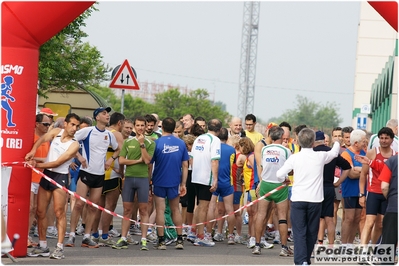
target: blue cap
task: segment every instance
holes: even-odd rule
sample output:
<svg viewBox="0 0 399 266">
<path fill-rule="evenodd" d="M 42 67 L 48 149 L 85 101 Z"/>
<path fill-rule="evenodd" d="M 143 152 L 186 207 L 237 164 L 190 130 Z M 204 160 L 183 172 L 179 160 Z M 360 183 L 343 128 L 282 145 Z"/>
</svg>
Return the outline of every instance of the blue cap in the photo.
<svg viewBox="0 0 399 266">
<path fill-rule="evenodd" d="M 107 111 L 108 113 L 111 112 L 112 108 L 111 110 L 111 107 L 100 107 L 96 109 L 95 109 L 93 113 L 93 118 L 96 119 L 96 116 L 100 113 L 104 111 Z"/>
<path fill-rule="evenodd" d="M 324 132 L 320 131 L 317 131 L 315 132 L 316 136 L 315 140 L 317 141 L 320 140 L 325 140 L 325 137 Z"/>
</svg>

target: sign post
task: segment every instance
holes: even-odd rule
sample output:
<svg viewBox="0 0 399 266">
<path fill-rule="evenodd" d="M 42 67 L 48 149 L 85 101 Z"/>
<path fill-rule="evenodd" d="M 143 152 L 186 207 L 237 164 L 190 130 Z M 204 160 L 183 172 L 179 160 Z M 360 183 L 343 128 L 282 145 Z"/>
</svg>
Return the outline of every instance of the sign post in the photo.
<svg viewBox="0 0 399 266">
<path fill-rule="evenodd" d="M 140 89 L 139 85 L 136 79 L 137 78 L 136 73 L 132 67 L 130 65 L 127 59 L 126 58 L 122 65 L 118 66 L 114 69 L 112 74 L 113 78 L 110 85 L 108 86 L 111 88 L 122 89 L 121 104 L 121 112 L 123 115 L 124 105 L 124 99 L 125 89 L 137 90 L 141 90 Z M 117 73 L 114 75 L 115 71 Z"/>
<path fill-rule="evenodd" d="M 370 114 L 371 110 L 371 105 L 369 104 L 363 104 L 360 109 L 360 113 L 357 114 L 357 129 L 361 129 L 365 130 L 367 129 L 367 125 L 368 115 Z"/>
<path fill-rule="evenodd" d="M 124 101 L 125 89 L 122 89 L 121 98 L 121 112 L 123 115 L 124 107 Z"/>
</svg>

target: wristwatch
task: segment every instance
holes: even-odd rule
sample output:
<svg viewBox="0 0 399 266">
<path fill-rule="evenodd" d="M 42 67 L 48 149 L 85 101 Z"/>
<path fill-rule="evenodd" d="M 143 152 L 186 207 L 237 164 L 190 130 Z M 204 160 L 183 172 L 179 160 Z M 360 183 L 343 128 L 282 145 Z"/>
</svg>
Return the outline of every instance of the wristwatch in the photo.
<svg viewBox="0 0 399 266">
<path fill-rule="evenodd" d="M 364 197 L 366 195 L 362 193 L 359 193 L 359 198 L 362 197 Z"/>
<path fill-rule="evenodd" d="M 116 157 L 111 156 L 112 159 L 115 160 L 119 157 L 118 156 Z"/>
<path fill-rule="evenodd" d="M 140 144 L 140 148 L 145 148 L 145 144 Z"/>
</svg>

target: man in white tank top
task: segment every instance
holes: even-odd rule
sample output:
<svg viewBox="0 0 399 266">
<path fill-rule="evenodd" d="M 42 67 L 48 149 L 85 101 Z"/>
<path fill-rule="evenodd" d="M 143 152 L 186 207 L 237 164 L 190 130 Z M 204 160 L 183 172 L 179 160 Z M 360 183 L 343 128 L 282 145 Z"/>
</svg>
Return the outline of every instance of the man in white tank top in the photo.
<svg viewBox="0 0 399 266">
<path fill-rule="evenodd" d="M 31 151 L 25 156 L 25 160 L 29 162 L 33 167 L 45 169 L 43 174 L 49 177 L 54 181 L 64 187 L 68 187 L 68 177 L 69 167 L 79 148 L 79 143 L 74 139 L 74 135 L 80 123 L 80 118 L 76 114 L 72 113 L 66 116 L 64 124 L 64 129 L 58 128 L 54 128 L 39 139 L 34 145 Z M 66 195 L 62 189 L 50 182 L 45 178 L 41 178 L 37 199 L 37 210 L 39 234 L 39 245 L 27 254 L 32 257 L 45 256 L 49 256 L 54 259 L 64 259 L 63 245 L 66 229 L 66 215 L 65 211 Z M 52 197 L 54 197 L 54 210 L 57 219 L 58 241 L 56 248 L 50 256 L 50 251 L 46 239 L 47 220 L 46 213 Z M 44 163 L 38 163 L 33 159 L 37 148 L 45 141 L 51 141 L 51 145 L 46 159 Z"/>
</svg>

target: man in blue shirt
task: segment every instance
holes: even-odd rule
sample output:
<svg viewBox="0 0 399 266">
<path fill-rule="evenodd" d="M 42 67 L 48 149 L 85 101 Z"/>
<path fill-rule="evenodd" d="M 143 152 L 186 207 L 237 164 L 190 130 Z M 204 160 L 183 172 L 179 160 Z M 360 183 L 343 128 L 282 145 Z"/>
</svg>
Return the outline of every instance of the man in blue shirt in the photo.
<svg viewBox="0 0 399 266">
<path fill-rule="evenodd" d="M 174 119 L 167 117 L 162 122 L 162 137 L 156 140 L 156 147 L 151 161 L 154 165 L 154 170 L 152 178 L 153 190 L 156 212 L 156 220 L 158 236 L 158 244 L 157 249 L 165 250 L 166 246 L 164 236 L 164 228 L 165 220 L 164 216 L 165 210 L 165 197 L 169 200 L 170 208 L 172 212 L 172 219 L 177 228 L 178 238 L 176 244 L 176 249 L 183 249 L 182 228 L 182 217 L 179 208 L 179 204 L 180 196 L 186 195 L 186 182 L 188 171 L 188 162 L 189 158 L 187 149 L 185 143 L 180 139 L 175 137 L 173 133 L 176 123 Z"/>
<path fill-rule="evenodd" d="M 212 194 L 211 200 L 209 204 L 207 216 L 207 220 L 212 220 L 215 216 L 215 210 L 218 204 L 218 208 L 220 217 L 226 214 L 224 213 L 231 214 L 227 217 L 229 234 L 228 237 L 228 244 L 231 245 L 235 244 L 233 230 L 234 232 L 235 218 L 233 214 L 234 210 L 233 204 L 234 190 L 232 183 L 232 169 L 233 165 L 236 161 L 236 154 L 234 148 L 226 143 L 228 139 L 228 132 L 226 128 L 221 128 L 218 136 L 221 142 L 221 155 L 219 163 L 217 189 Z M 223 220 L 218 220 L 218 227 L 213 239 L 216 241 L 221 242 L 225 239 L 222 233 L 223 224 Z M 211 232 L 212 230 L 213 223 L 209 223 L 205 226 L 207 227 L 207 232 Z M 219 197 L 219 203 L 216 202 Z"/>
</svg>

